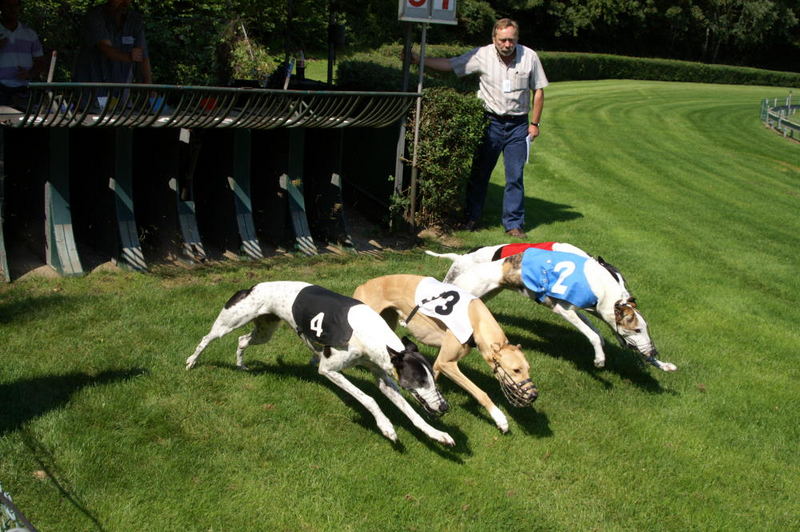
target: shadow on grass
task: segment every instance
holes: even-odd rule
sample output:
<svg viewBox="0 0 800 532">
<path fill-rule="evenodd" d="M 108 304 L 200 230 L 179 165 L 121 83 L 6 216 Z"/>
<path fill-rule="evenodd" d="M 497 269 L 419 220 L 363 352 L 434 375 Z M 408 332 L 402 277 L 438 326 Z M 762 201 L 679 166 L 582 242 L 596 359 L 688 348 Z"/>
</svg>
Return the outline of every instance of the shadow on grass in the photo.
<svg viewBox="0 0 800 532">
<path fill-rule="evenodd" d="M 93 296 L 82 296 L 78 297 L 55 294 L 41 296 L 27 297 L 18 300 L 5 302 L 0 305 L 0 324 L 10 324 L 14 322 L 24 323 L 49 318 L 55 310 L 60 313 L 67 313 L 81 305 L 91 305 Z"/>
<path fill-rule="evenodd" d="M 22 436 L 23 442 L 33 455 L 42 470 L 46 473 L 47 477 L 60 493 L 62 497 L 66 500 L 90 521 L 93 525 L 92 529 L 103 532 L 105 529 L 97 518 L 90 511 L 85 503 L 81 501 L 75 489 L 69 485 L 66 475 L 61 474 L 55 460 L 52 452 L 48 449 L 26 428 L 20 431 Z"/>
<path fill-rule="evenodd" d="M 401 426 L 410 433 L 416 435 L 421 442 L 442 457 L 460 464 L 464 461 L 457 455 L 462 454 L 472 455 L 472 451 L 468 448 L 466 435 L 456 427 L 442 423 L 442 418 L 431 418 L 425 415 L 415 401 L 409 399 L 409 403 L 433 427 L 448 433 L 456 441 L 456 446 L 450 449 L 429 438 L 404 415 L 380 391 L 370 372 L 362 368 L 355 367 L 346 371 L 346 377 L 350 382 L 375 400 L 394 426 Z M 315 365 L 287 363 L 279 356 L 266 363 L 254 360 L 246 363 L 249 369 L 246 373 L 252 375 L 260 375 L 265 374 L 291 377 L 303 381 L 313 381 L 322 383 L 358 414 L 358 418 L 353 421 L 366 430 L 383 437 L 378 429 L 373 416 L 352 396 L 318 373 Z M 226 363 L 211 363 L 207 365 L 240 371 L 235 365 Z M 405 452 L 405 446 L 399 441 L 391 445 L 399 452 Z M 365 378 L 359 376 L 358 369 Z"/>
<path fill-rule="evenodd" d="M 592 346 L 581 333 L 565 322 L 565 326 L 556 325 L 549 322 L 496 312 L 495 316 L 499 323 L 512 325 L 524 330 L 531 330 L 531 334 L 509 334 L 509 340 L 513 343 L 521 343 L 524 350 L 535 349 L 554 357 L 569 361 L 578 369 L 590 375 L 607 389 L 613 388 L 613 383 L 602 377 L 602 372 L 612 372 L 636 386 L 650 393 L 676 393 L 664 389 L 659 381 L 650 374 L 651 369 L 645 364 L 640 355 L 630 350 L 619 347 L 616 342 L 606 341 L 604 348 L 606 355 L 606 363 L 604 368 L 596 368 L 593 363 L 594 356 Z M 531 360 L 531 365 L 535 368 L 535 360 Z M 535 373 L 532 369 L 534 381 L 535 383 Z M 653 371 L 660 371 L 652 367 Z"/>
<path fill-rule="evenodd" d="M 541 226 L 559 222 L 573 220 L 584 216 L 579 212 L 575 212 L 572 205 L 555 203 L 526 195 L 524 203 L 526 224 L 522 229 L 529 231 Z M 498 184 L 490 183 L 488 188 L 484 211 L 482 218 L 485 224 L 489 226 L 500 223 L 501 216 L 504 187 Z M 498 167 L 502 170 L 502 163 L 498 163 Z M 528 191 L 529 194 L 536 191 Z"/>
<path fill-rule="evenodd" d="M 539 437 L 551 437 L 553 433 L 549 426 L 549 419 L 545 413 L 536 411 L 535 401 L 532 406 L 521 408 L 510 405 L 503 394 L 498 382 L 491 373 L 490 369 L 487 365 L 485 371 L 477 371 L 462 364 L 458 364 L 462 373 L 481 389 L 488 394 L 499 408 L 527 434 Z M 486 410 L 468 392 L 443 375 L 439 380 L 439 385 L 444 395 L 449 398 L 460 394 L 464 399 L 463 408 L 476 417 L 484 421 L 491 427 L 495 427 L 494 421 Z M 536 375 L 531 375 L 532 380 L 536 385 Z M 514 426 L 510 424 L 510 431 L 516 430 Z M 475 350 L 475 356 L 480 356 Z"/>
<path fill-rule="evenodd" d="M 23 427 L 30 420 L 40 416 L 51 410 L 61 407 L 67 403 L 72 395 L 84 387 L 107 384 L 129 379 L 146 373 L 146 370 L 139 368 L 124 370 L 111 370 L 92 375 L 77 372 L 61 375 L 52 375 L 20 380 L 0 385 L 0 404 L 3 408 L 0 412 L 0 436 Z"/>
<path fill-rule="evenodd" d="M 24 379 L 0 385 L 0 404 L 2 408 L 0 415 L 0 436 L 19 429 L 23 441 L 51 482 L 65 499 L 92 522 L 95 530 L 104 530 L 101 524 L 76 495 L 76 490 L 71 487 L 59 471 L 52 453 L 25 426 L 27 422 L 66 404 L 74 393 L 85 387 L 114 383 L 145 374 L 146 370 L 138 368 L 124 370 L 108 370 L 95 375 L 79 373 Z"/>
</svg>

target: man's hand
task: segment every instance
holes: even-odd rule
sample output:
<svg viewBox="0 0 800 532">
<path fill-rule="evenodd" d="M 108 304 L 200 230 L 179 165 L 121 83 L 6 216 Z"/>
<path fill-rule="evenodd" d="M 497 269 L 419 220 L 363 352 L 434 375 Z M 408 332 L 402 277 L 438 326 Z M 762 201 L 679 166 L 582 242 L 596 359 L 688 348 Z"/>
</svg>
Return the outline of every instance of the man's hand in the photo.
<svg viewBox="0 0 800 532">
<path fill-rule="evenodd" d="M 539 136 L 540 132 L 540 128 L 537 126 L 530 124 L 529 123 L 528 130 L 528 136 L 532 138 L 530 139 L 532 140 Z"/>
<path fill-rule="evenodd" d="M 135 47 L 133 48 L 132 48 L 130 53 L 131 57 L 131 62 L 141 62 L 144 60 L 143 49 L 140 47 Z"/>
</svg>

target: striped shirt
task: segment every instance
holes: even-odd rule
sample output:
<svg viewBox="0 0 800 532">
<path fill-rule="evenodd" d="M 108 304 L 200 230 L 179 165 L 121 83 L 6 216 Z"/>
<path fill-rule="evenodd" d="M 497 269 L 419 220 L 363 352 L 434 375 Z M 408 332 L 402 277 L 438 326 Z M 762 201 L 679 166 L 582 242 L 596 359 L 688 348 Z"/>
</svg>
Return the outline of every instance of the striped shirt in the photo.
<svg viewBox="0 0 800 532">
<path fill-rule="evenodd" d="M 462 76 L 476 73 L 480 74 L 478 97 L 482 100 L 487 111 L 500 115 L 527 115 L 530 110 L 531 99 L 530 91 L 546 87 L 548 82 L 538 55 L 530 48 L 517 44 L 514 59 L 507 65 L 502 61 L 493 43 L 472 50 L 460 56 L 449 59 L 455 75 Z"/>
<path fill-rule="evenodd" d="M 29 81 L 17 79 L 19 68 L 29 69 L 33 68 L 33 58 L 43 57 L 43 50 L 36 32 L 19 22 L 16 29 L 12 31 L 0 24 L 1 37 L 7 39 L 5 45 L 0 48 L 0 83 L 8 87 L 22 87 L 27 85 Z"/>
</svg>

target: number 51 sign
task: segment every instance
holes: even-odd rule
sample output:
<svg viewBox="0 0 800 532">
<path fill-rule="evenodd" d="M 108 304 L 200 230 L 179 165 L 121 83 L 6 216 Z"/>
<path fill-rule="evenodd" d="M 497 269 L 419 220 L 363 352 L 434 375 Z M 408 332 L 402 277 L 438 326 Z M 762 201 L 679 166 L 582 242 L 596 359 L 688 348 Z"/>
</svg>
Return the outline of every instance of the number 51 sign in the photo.
<svg viewBox="0 0 800 532">
<path fill-rule="evenodd" d="M 399 0 L 399 9 L 398 18 L 402 21 L 432 23 L 449 24 L 456 25 L 456 0 Z"/>
</svg>

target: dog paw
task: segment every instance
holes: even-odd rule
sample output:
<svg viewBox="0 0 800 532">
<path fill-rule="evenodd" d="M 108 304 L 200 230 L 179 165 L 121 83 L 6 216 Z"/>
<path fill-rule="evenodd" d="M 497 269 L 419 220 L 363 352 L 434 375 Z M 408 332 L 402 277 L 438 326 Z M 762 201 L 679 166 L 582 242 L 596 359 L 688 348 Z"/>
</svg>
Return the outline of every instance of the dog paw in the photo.
<svg viewBox="0 0 800 532">
<path fill-rule="evenodd" d="M 503 433 L 507 433 L 509 429 L 509 425 L 507 419 L 503 413 L 494 405 L 490 410 L 490 414 L 496 425 L 499 430 Z"/>
<path fill-rule="evenodd" d="M 448 433 L 440 432 L 433 438 L 437 441 L 446 446 L 451 447 L 455 447 L 455 442 L 452 437 Z"/>
<path fill-rule="evenodd" d="M 192 369 L 195 365 L 196 360 L 187 359 L 186 364 L 186 368 L 184 369 L 188 370 Z"/>
<path fill-rule="evenodd" d="M 243 364 L 237 364 L 237 369 L 243 371 L 249 371 L 249 367 L 247 365 Z"/>
<path fill-rule="evenodd" d="M 677 371 L 677 366 L 671 363 L 665 362 L 663 362 L 661 366 L 662 371 L 670 372 Z"/>
<path fill-rule="evenodd" d="M 393 442 L 397 443 L 397 435 L 391 423 L 387 421 L 382 422 L 378 421 L 378 427 L 382 434 L 387 438 Z"/>
<path fill-rule="evenodd" d="M 595 359 L 594 362 L 594 366 L 597 368 L 603 368 L 605 365 L 605 359 Z"/>
</svg>

